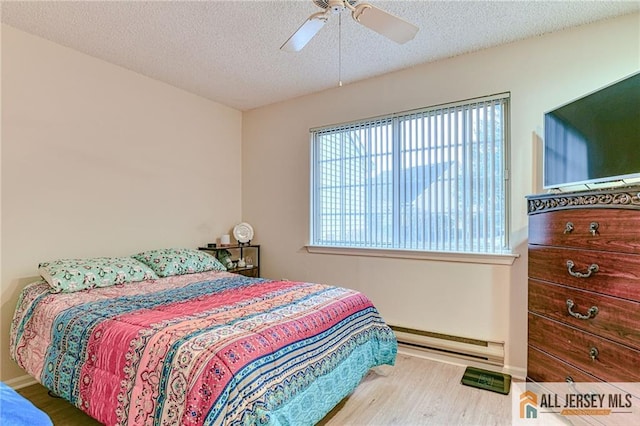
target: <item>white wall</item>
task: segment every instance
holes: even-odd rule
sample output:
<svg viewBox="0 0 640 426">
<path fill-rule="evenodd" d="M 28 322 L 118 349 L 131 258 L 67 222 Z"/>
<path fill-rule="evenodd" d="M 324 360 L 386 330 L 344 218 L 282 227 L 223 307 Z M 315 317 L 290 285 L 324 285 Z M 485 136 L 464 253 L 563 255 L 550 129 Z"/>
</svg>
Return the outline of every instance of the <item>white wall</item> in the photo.
<svg viewBox="0 0 640 426">
<path fill-rule="evenodd" d="M 243 218 L 253 225 L 264 252 L 262 270 L 265 276 L 332 283 L 361 290 L 371 297 L 389 323 L 451 334 L 506 342 L 506 363 L 516 374 L 526 369 L 527 237 L 526 195 L 539 189 L 539 171 L 534 159 L 534 133 L 541 131 L 544 112 L 640 69 L 640 15 L 635 14 L 437 62 L 247 112 L 243 116 Z M 308 241 L 309 191 L 309 128 L 502 92 L 511 91 L 511 180 L 512 247 L 521 257 L 511 266 L 310 254 L 303 248 Z"/>
<path fill-rule="evenodd" d="M 3 25 L 2 30 L 2 227 L 0 364 L 2 381 L 25 374 L 9 358 L 8 341 L 10 321 L 20 288 L 37 277 L 37 263 L 52 258 L 128 255 L 144 249 L 164 247 L 196 247 L 224 233 L 241 220 L 241 112 L 204 99 L 124 69 Z"/>
</svg>

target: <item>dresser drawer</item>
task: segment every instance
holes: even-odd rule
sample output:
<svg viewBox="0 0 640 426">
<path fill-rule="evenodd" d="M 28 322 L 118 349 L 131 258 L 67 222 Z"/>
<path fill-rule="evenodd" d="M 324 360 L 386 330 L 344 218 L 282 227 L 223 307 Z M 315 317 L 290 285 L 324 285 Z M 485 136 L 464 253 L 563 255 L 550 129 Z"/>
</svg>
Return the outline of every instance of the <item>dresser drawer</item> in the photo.
<svg viewBox="0 0 640 426">
<path fill-rule="evenodd" d="M 628 299 L 640 301 L 640 255 L 551 247 L 529 245 L 528 262 L 529 276 L 533 278 Z M 591 265 L 597 265 L 597 271 L 590 271 Z M 568 262 L 572 262 L 573 266 L 570 268 Z M 574 276 L 581 273 L 582 277 Z"/>
<path fill-rule="evenodd" d="M 528 313 L 529 344 L 573 365 L 582 370 L 591 374 L 604 381 L 615 382 L 635 382 L 640 381 L 640 352 L 630 348 L 552 320 L 544 318 L 535 314 Z M 594 359 L 590 356 L 594 352 Z"/>
<path fill-rule="evenodd" d="M 564 382 L 569 379 L 575 382 L 595 382 L 599 381 L 597 378 L 573 366 L 534 347 L 528 346 L 527 377 L 536 382 Z"/>
<path fill-rule="evenodd" d="M 633 253 L 640 254 L 640 213 L 636 210 L 608 209 L 573 209 L 529 215 L 529 244 L 572 247 L 608 251 Z"/>
<path fill-rule="evenodd" d="M 594 334 L 611 339 L 625 345 L 640 349 L 640 302 L 625 300 L 567 287 L 529 279 L 528 298 L 530 311 L 573 326 Z M 577 315 L 591 316 L 587 319 L 581 319 L 571 315 L 567 301 L 570 300 L 574 303 L 570 310 Z M 594 305 L 597 309 L 597 313 L 589 315 L 589 311 Z"/>
</svg>

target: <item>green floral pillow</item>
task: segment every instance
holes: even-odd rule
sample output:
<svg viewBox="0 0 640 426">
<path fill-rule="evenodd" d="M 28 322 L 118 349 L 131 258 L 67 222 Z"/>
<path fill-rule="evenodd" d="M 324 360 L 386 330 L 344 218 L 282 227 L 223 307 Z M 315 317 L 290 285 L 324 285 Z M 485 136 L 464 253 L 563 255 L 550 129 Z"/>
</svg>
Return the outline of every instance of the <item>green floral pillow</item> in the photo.
<svg viewBox="0 0 640 426">
<path fill-rule="evenodd" d="M 215 257 L 202 251 L 190 249 L 170 248 L 147 251 L 133 255 L 132 257 L 148 266 L 160 277 L 164 277 L 208 271 L 212 270 L 223 271 L 227 270 Z"/>
<path fill-rule="evenodd" d="M 114 285 L 153 279 L 159 279 L 155 272 L 145 265 L 130 257 L 99 257 L 101 258 L 78 259 L 63 259 L 39 263 L 39 274 L 48 282 L 54 293 L 63 292 L 67 293 L 99 287 L 106 287 Z"/>
</svg>

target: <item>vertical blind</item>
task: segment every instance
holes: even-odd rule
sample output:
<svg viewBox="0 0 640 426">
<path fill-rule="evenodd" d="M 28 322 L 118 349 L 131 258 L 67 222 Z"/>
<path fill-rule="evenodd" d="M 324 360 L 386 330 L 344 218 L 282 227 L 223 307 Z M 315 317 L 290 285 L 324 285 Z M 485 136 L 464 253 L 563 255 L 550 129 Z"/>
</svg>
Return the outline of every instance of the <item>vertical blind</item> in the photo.
<svg viewBox="0 0 640 426">
<path fill-rule="evenodd" d="M 508 102 L 508 93 L 351 123 L 311 130 L 311 245 L 335 247 L 400 249 L 429 251 L 480 253 L 503 253 L 508 250 L 507 168 Z"/>
</svg>

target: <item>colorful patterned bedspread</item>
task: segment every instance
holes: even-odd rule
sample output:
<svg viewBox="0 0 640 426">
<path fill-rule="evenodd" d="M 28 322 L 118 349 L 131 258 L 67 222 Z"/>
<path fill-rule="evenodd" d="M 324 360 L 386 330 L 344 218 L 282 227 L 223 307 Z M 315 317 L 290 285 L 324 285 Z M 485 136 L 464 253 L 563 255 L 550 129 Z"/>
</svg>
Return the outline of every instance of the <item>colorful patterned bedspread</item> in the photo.
<svg viewBox="0 0 640 426">
<path fill-rule="evenodd" d="M 395 362 L 397 347 L 395 336 L 366 296 L 353 290 L 310 283 L 256 279 L 223 272 L 205 272 L 67 294 L 51 294 L 46 282 L 35 283 L 26 287 L 21 294 L 12 324 L 11 355 L 16 362 L 45 386 L 106 425 L 245 425 L 249 424 L 300 425 L 316 423 L 354 389 L 371 367 Z"/>
</svg>

